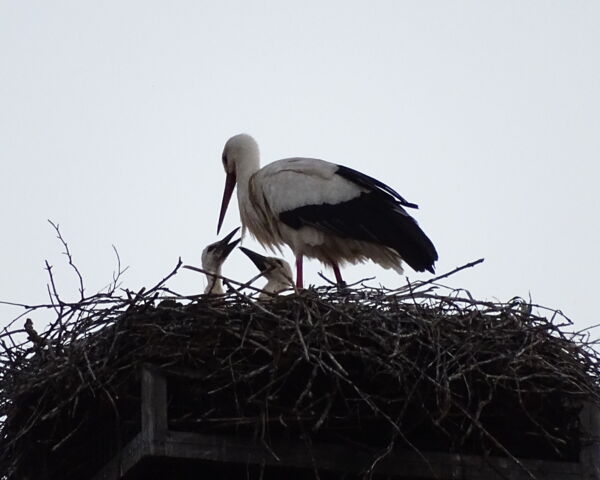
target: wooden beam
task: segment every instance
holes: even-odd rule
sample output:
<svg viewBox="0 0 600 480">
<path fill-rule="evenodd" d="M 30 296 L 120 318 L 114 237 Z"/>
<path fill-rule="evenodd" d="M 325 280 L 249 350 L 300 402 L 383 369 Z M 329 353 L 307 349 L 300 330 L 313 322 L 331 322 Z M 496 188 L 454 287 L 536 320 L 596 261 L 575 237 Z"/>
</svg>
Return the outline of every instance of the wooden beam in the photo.
<svg viewBox="0 0 600 480">
<path fill-rule="evenodd" d="M 581 444 L 580 459 L 584 472 L 582 479 L 589 480 L 600 480 L 600 410 L 597 405 L 590 403 L 586 403 L 583 408 L 580 415 L 581 433 Z"/>
<path fill-rule="evenodd" d="M 210 435 L 181 432 L 168 432 L 164 450 L 165 456 L 172 458 L 183 458 L 226 463 L 235 463 L 311 469 L 315 467 L 319 469 L 349 473 L 358 473 L 367 471 L 372 465 L 377 452 L 361 450 L 354 447 L 326 444 L 314 444 L 310 447 L 301 441 L 276 441 L 269 446 L 255 441 L 224 435 Z M 531 476 L 521 467 L 509 459 L 497 457 L 485 458 L 480 456 L 424 452 L 420 454 L 408 451 L 390 453 L 374 466 L 373 473 L 392 476 L 396 478 L 434 478 L 442 480 L 504 480 L 508 478 L 512 480 L 531 480 Z M 582 480 L 580 463 L 550 461 L 522 460 L 521 464 L 537 478 L 547 480 Z"/>
<path fill-rule="evenodd" d="M 162 451 L 162 447 L 166 437 L 168 428 L 167 409 L 167 390 L 166 379 L 163 374 L 154 369 L 147 367 L 143 367 L 141 374 L 141 433 L 143 441 L 148 448 L 151 454 L 159 455 Z"/>
</svg>

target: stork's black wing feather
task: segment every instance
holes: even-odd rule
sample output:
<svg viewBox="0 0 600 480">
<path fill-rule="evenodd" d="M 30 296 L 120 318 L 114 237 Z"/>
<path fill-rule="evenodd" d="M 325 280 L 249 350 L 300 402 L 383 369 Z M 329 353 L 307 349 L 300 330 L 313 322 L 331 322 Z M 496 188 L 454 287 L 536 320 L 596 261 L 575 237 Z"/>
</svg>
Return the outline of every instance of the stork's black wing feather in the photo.
<svg viewBox="0 0 600 480">
<path fill-rule="evenodd" d="M 410 208 L 418 208 L 418 205 L 407 201 L 396 191 L 387 185 L 374 178 L 348 167 L 339 165 L 336 174 L 356 184 L 369 189 L 375 192 L 381 192 L 389 195 L 395 198 L 402 206 Z"/>
</svg>

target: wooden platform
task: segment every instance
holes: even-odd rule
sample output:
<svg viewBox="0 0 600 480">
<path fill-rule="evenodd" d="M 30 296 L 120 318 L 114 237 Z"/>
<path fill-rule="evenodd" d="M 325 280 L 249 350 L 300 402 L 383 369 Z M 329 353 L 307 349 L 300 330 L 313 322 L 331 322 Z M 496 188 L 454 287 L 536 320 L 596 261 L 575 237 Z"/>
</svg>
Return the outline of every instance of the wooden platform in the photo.
<svg viewBox="0 0 600 480">
<path fill-rule="evenodd" d="M 161 478 L 171 478 L 179 480 L 205 478 L 215 479 L 254 478 L 322 478 L 363 478 L 365 473 L 371 472 L 374 478 L 462 480 L 532 480 L 600 480 L 599 444 L 596 440 L 582 451 L 580 462 L 567 462 L 527 460 L 516 461 L 504 458 L 438 453 L 419 453 L 412 451 L 379 452 L 379 461 L 373 461 L 375 452 L 353 447 L 330 444 L 309 444 L 303 440 L 285 441 L 269 444 L 230 435 L 214 435 L 172 431 L 168 430 L 167 407 L 167 381 L 161 373 L 148 368 L 142 372 L 142 430 L 123 449 L 94 476 L 91 480 L 131 480 Z M 595 439 L 600 431 L 600 418 L 596 409 L 589 408 L 582 413 L 582 423 L 587 426 L 587 435 Z"/>
</svg>

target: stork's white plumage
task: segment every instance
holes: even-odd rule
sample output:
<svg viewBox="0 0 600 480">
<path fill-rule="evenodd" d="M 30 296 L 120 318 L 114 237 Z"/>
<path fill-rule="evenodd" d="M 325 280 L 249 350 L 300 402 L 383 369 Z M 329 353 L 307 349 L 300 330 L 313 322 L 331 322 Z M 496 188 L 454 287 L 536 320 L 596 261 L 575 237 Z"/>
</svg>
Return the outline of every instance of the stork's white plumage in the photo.
<svg viewBox="0 0 600 480">
<path fill-rule="evenodd" d="M 417 208 L 415 204 L 409 203 L 393 189 L 373 178 L 347 167 L 312 158 L 292 158 L 275 161 L 261 169 L 258 145 L 252 137 L 241 133 L 229 139 L 224 148 L 222 162 L 227 176 L 218 225 L 219 232 L 235 185 L 238 186 L 238 203 L 243 230 L 247 229 L 262 245 L 271 249 L 279 249 L 286 243 L 296 256 L 297 286 L 302 288 L 302 260 L 304 256 L 317 259 L 333 268 L 338 283 L 343 283 L 339 268 L 344 262 L 357 263 L 369 260 L 402 273 L 402 259 L 417 271 L 434 271 L 433 266 L 438 257 L 435 247 L 404 207 Z"/>
<path fill-rule="evenodd" d="M 259 296 L 260 299 L 270 298 L 270 294 L 276 294 L 288 289 L 293 288 L 293 276 L 291 268 L 288 262 L 280 258 L 264 256 L 244 247 L 239 247 L 252 261 L 267 280 L 267 284 L 262 288 L 263 292 Z"/>
<path fill-rule="evenodd" d="M 238 227 L 221 240 L 213 243 L 209 245 L 203 250 L 201 259 L 202 269 L 206 271 L 207 283 L 204 294 L 223 294 L 222 280 L 216 276 L 221 276 L 222 265 L 232 251 L 241 239 L 234 240 L 233 242 L 229 243 L 231 239 L 239 229 Z"/>
</svg>

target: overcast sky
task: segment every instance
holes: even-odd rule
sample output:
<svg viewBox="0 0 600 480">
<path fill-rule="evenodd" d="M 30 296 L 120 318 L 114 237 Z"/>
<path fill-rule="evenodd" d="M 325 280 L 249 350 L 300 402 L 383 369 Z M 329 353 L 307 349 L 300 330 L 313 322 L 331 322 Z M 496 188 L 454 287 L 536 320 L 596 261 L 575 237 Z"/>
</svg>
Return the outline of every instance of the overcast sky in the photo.
<svg viewBox="0 0 600 480">
<path fill-rule="evenodd" d="M 600 136 L 600 1 L 301 1 L 13 1 L 0 1 L 0 211 L 2 217 L 0 299 L 38 304 L 47 301 L 44 259 L 55 265 L 56 281 L 66 300 L 77 298 L 77 288 L 47 219 L 59 222 L 90 294 L 109 284 L 115 265 L 114 244 L 128 269 L 122 286 L 134 289 L 152 285 L 172 269 L 180 255 L 185 263 L 199 265 L 202 248 L 216 239 L 216 226 L 224 179 L 220 158 L 224 142 L 235 133 L 248 132 L 258 140 L 264 163 L 289 156 L 313 156 L 349 166 L 383 180 L 421 208 L 413 214 L 439 249 L 438 273 L 484 256 L 486 263 L 446 280 L 447 285 L 469 289 L 478 298 L 507 300 L 517 295 L 563 310 L 582 328 L 599 322 L 596 303 L 600 228 L 598 195 Z M 406 278 L 372 264 L 344 269 L 348 282 L 371 276 L 389 288 L 403 285 Z M 236 250 L 224 268 L 223 274 L 244 282 L 256 273 L 249 259 Z M 202 275 L 184 270 L 169 285 L 184 294 L 200 293 L 205 285 Z M 305 264 L 306 281 L 321 284 L 318 262 Z M 223 233 L 240 224 L 236 204 L 232 202 Z M 21 311 L 0 305 L 0 327 Z M 410 280 L 430 278 L 407 269 Z M 260 252 L 261 248 L 249 237 L 244 244 Z"/>
</svg>

